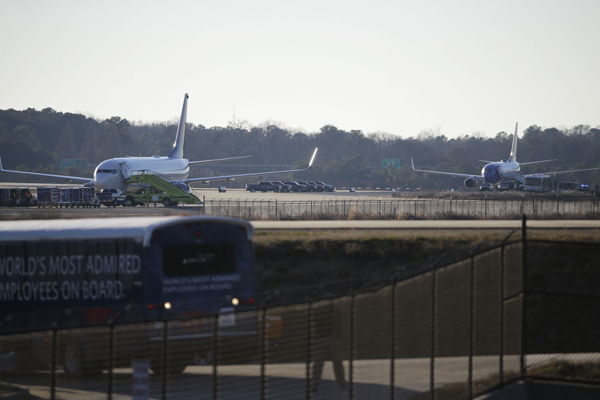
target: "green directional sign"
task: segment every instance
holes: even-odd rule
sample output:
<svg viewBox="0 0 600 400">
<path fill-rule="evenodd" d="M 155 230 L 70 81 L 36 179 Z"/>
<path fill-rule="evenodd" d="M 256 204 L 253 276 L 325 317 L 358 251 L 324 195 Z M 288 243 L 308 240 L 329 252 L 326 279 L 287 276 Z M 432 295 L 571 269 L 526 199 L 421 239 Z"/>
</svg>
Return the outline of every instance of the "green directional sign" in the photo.
<svg viewBox="0 0 600 400">
<path fill-rule="evenodd" d="M 400 168 L 400 160 L 398 159 L 382 159 L 382 168 L 384 169 L 390 167 Z"/>
<path fill-rule="evenodd" d="M 61 172 L 65 172 L 69 167 L 74 166 L 78 168 L 84 168 L 88 167 L 88 160 L 86 159 L 61 159 Z"/>
</svg>

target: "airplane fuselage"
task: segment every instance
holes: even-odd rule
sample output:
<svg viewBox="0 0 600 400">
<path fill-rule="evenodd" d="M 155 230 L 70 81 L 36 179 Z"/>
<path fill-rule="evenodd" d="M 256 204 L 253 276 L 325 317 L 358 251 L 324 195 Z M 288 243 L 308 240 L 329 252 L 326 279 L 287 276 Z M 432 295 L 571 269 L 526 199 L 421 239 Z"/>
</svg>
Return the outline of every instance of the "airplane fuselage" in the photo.
<svg viewBox="0 0 600 400">
<path fill-rule="evenodd" d="M 104 161 L 98 165 L 94 173 L 94 180 L 97 191 L 107 188 L 116 188 L 124 191 L 133 190 L 142 185 L 138 184 L 131 184 L 126 180 L 137 171 L 151 171 L 171 180 L 182 180 L 187 178 L 189 174 L 189 163 L 187 159 L 155 156 L 151 157 L 139 157 L 117 158 L 111 159 Z"/>
<path fill-rule="evenodd" d="M 496 184 L 503 180 L 514 179 L 520 175 L 520 166 L 518 162 L 509 161 L 503 160 L 504 161 L 490 163 L 485 165 L 482 170 L 482 175 L 484 182 L 488 182 L 492 184 Z"/>
</svg>

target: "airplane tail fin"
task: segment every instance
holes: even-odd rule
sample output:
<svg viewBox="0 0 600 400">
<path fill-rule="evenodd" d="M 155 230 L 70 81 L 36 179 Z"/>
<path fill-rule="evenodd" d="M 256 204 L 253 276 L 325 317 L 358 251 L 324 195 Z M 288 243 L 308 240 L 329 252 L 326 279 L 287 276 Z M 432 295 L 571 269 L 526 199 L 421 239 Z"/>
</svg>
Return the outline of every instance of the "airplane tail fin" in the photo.
<svg viewBox="0 0 600 400">
<path fill-rule="evenodd" d="M 509 160 L 509 162 L 516 162 L 517 160 L 517 136 L 518 126 L 518 122 L 516 123 L 515 132 L 513 137 L 513 141 L 510 155 Z"/>
<path fill-rule="evenodd" d="M 183 106 L 178 128 L 174 145 L 173 150 L 169 153 L 168 158 L 183 158 L 183 153 L 185 137 L 185 128 L 187 117 L 187 101 L 189 97 L 186 92 L 184 99 Z"/>
</svg>

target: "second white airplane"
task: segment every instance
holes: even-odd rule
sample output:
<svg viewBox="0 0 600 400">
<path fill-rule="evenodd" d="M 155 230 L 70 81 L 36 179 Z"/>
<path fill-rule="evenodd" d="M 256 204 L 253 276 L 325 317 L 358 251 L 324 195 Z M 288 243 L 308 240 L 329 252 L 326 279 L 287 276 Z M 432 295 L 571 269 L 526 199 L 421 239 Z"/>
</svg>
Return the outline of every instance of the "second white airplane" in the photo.
<svg viewBox="0 0 600 400">
<path fill-rule="evenodd" d="M 482 160 L 478 161 L 489 163 L 482 168 L 481 176 L 448 172 L 415 169 L 413 160 L 411 156 L 412 169 L 417 172 L 423 172 L 464 177 L 466 177 L 463 185 L 467 188 L 476 188 L 478 179 L 484 182 L 488 182 L 494 185 L 502 181 L 515 180 L 521 184 L 525 184 L 525 178 L 529 175 L 522 175 L 520 171 L 520 166 L 525 165 L 552 161 L 556 161 L 555 159 L 522 163 L 517 162 L 517 158 L 518 122 L 514 133 L 510 156 L 508 160 L 503 160 L 498 162 L 494 162 Z M 545 172 L 536 174 L 550 175 L 596 170 L 600 168 Z"/>
<path fill-rule="evenodd" d="M 183 158 L 183 153 L 185 137 L 185 128 L 187 117 L 187 102 L 189 95 L 185 94 L 182 111 L 173 149 L 168 156 L 134 157 L 115 158 L 103 161 L 97 167 L 94 173 L 94 178 L 78 177 L 7 170 L 3 169 L 0 160 L 0 172 L 24 174 L 29 175 L 50 177 L 64 179 L 68 181 L 78 181 L 85 182 L 83 186 L 92 186 L 99 190 L 106 188 L 116 188 L 125 191 L 136 188 L 140 184 L 129 184 L 129 177 L 139 171 L 149 171 L 162 177 L 179 187 L 189 192 L 189 182 L 207 182 L 213 180 L 222 180 L 226 179 L 231 181 L 238 177 L 243 177 L 296 172 L 301 172 L 310 169 L 317 152 L 316 148 L 307 168 L 301 169 L 252 173 L 232 175 L 214 176 L 188 179 L 190 166 L 249 157 L 251 156 L 234 157 L 190 162 Z"/>
</svg>

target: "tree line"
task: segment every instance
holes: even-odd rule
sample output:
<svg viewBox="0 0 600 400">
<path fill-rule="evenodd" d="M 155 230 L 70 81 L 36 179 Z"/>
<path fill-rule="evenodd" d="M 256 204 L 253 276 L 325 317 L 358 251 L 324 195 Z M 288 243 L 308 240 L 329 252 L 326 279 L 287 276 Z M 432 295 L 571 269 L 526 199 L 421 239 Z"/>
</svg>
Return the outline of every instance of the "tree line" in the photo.
<svg viewBox="0 0 600 400">
<path fill-rule="evenodd" d="M 405 186 L 435 189 L 462 188 L 462 178 L 413 172 L 409 164 L 412 155 L 418 168 L 479 175 L 484 164 L 478 160 L 498 161 L 509 156 L 513 135 L 502 131 L 488 138 L 478 133 L 450 139 L 437 130 L 426 130 L 413 137 L 403 137 L 382 132 L 365 133 L 360 130 L 343 130 L 331 125 L 325 125 L 317 132 L 308 133 L 290 129 L 281 124 L 268 122 L 255 126 L 245 121 L 233 120 L 225 127 L 206 127 L 202 125 L 187 124 L 184 156 L 190 161 L 248 155 L 253 157 L 236 162 L 241 164 L 305 166 L 315 147 L 320 148 L 313 168 L 307 172 L 290 177 L 265 176 L 266 180 L 287 179 L 322 180 L 338 186 L 375 187 L 396 187 Z M 0 110 L 0 155 L 4 168 L 55 174 L 60 172 L 60 159 L 87 159 L 91 167 L 83 170 L 71 166 L 65 174 L 77 176 L 93 176 L 94 166 L 106 159 L 125 156 L 167 155 L 171 150 L 177 129 L 177 122 L 131 124 L 127 119 L 116 116 L 102 121 L 79 114 L 58 112 L 48 107 L 40 111 L 30 108 L 22 111 L 12 109 Z M 582 169 L 600 166 L 600 127 L 593 128 L 588 125 L 578 125 L 571 128 L 544 128 L 532 124 L 519 135 L 518 160 L 524 162 L 557 158 L 559 161 L 522 167 L 523 174 L 568 169 Z M 558 181 L 577 181 L 594 185 L 600 181 L 600 173 L 596 172 L 558 175 Z M 192 168 L 191 177 L 225 174 L 207 163 L 203 168 Z M 400 159 L 400 168 L 382 168 L 382 159 Z M 39 182 L 39 178 L 11 175 L 9 180 Z M 238 186 L 261 177 L 242 179 L 232 185 Z"/>
</svg>

